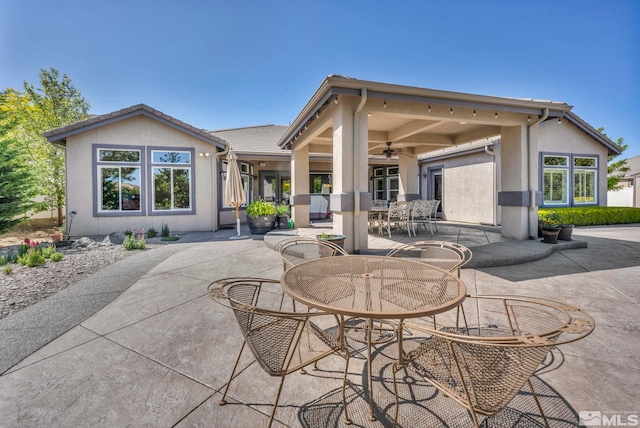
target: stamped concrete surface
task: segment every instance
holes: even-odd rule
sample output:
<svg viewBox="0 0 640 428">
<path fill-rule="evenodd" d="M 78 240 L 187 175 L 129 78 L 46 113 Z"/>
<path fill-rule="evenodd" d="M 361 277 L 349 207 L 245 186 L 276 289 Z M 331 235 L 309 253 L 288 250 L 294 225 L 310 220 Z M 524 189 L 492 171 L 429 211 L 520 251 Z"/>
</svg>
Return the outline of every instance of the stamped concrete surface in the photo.
<svg viewBox="0 0 640 428">
<path fill-rule="evenodd" d="M 223 427 L 266 426 L 279 379 L 266 375 L 246 350 L 224 406 L 217 405 L 242 342 L 233 314 L 207 297 L 206 288 L 212 280 L 234 276 L 279 277 L 283 267 L 276 253 L 267 247 L 260 237 L 239 241 L 227 240 L 232 231 L 224 230 L 215 233 L 207 242 L 194 243 L 158 262 L 108 305 L 0 375 L 0 426 L 16 427 L 31 426 L 90 427 L 137 426 Z M 640 226 L 578 228 L 573 232 L 578 241 L 586 242 L 589 247 L 555 251 L 546 258 L 529 263 L 462 270 L 462 278 L 471 293 L 501 293 L 533 295 L 565 301 L 585 309 L 597 319 L 596 331 L 584 340 L 554 349 L 532 380 L 552 426 L 578 426 L 578 411 L 638 411 L 640 374 L 640 280 Z M 291 374 L 285 382 L 274 426 L 309 427 L 344 426 L 341 389 L 345 360 L 335 354 L 319 362 L 319 370 Z M 391 369 L 398 348 L 395 341 L 376 346 L 372 363 L 377 421 L 367 419 L 367 372 L 364 346 L 350 341 L 351 355 L 347 399 L 354 426 L 391 426 L 395 409 Z M 470 415 L 425 383 L 403 372 L 399 384 L 401 426 L 470 426 Z M 541 421 L 526 387 L 503 413 L 493 419 L 491 426 L 518 426 L 527 421 Z M 440 225 L 443 240 L 474 242 L 477 248 L 494 244 L 515 245 L 488 231 Z M 381 252 L 398 243 L 372 235 L 370 247 Z M 512 252 L 530 250 L 517 244 Z"/>
</svg>

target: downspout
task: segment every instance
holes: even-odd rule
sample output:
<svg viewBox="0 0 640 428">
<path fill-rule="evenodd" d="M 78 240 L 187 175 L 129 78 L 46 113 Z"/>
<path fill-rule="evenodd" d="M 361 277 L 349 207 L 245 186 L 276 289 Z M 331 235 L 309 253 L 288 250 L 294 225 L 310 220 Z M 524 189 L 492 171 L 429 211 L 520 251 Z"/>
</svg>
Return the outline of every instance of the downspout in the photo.
<svg viewBox="0 0 640 428">
<path fill-rule="evenodd" d="M 360 206 L 360 184 L 359 180 L 360 162 L 359 144 L 360 132 L 359 128 L 360 124 L 360 114 L 367 100 L 367 88 L 361 88 L 361 100 L 354 114 L 354 131 L 353 135 L 354 145 L 353 161 L 354 205 L 353 235 L 354 239 L 354 254 L 359 254 L 360 250 L 359 241 L 359 228 Z"/>
<path fill-rule="evenodd" d="M 495 159 L 496 155 L 493 150 L 489 150 L 489 145 L 484 145 L 484 151 L 488 154 L 494 158 L 492 165 L 493 181 L 492 204 L 492 222 L 493 226 L 496 226 L 497 214 L 496 195 L 497 191 L 496 168 L 496 161 Z"/>
<path fill-rule="evenodd" d="M 528 125 L 527 130 L 527 174 L 528 188 L 530 196 L 529 215 L 527 216 L 530 217 L 532 213 L 535 208 L 535 199 L 531 177 L 531 173 L 530 169 L 531 167 L 530 138 L 530 131 L 532 126 L 537 125 L 547 119 L 549 115 L 549 108 L 544 108 L 543 115 L 539 119 Z M 529 238 L 532 239 L 536 239 L 537 235 L 537 230 L 533 231 L 531 223 L 530 218 L 528 218 Z"/>
<path fill-rule="evenodd" d="M 214 218 L 218 219 L 217 220 L 215 225 L 212 224 L 213 231 L 215 231 L 220 222 L 219 215 L 220 211 L 218 208 L 217 213 L 214 213 L 214 207 L 218 200 L 219 191 L 218 190 L 218 176 L 217 165 L 216 161 L 221 157 L 227 155 L 231 145 L 227 144 L 225 149 L 221 152 L 214 153 L 212 156 L 211 175 L 212 173 L 212 186 L 215 186 L 215 197 L 212 197 L 212 223 Z"/>
</svg>

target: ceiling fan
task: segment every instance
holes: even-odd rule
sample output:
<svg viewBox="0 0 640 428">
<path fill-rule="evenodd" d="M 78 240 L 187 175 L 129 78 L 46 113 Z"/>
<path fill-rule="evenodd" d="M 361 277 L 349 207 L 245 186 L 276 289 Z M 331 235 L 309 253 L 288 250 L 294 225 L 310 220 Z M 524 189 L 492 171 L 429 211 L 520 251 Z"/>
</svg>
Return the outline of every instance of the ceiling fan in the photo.
<svg viewBox="0 0 640 428">
<path fill-rule="evenodd" d="M 385 144 L 387 145 L 387 149 L 384 150 L 383 153 L 387 158 L 390 158 L 395 152 L 395 150 L 391 149 L 391 144 L 393 143 L 389 141 Z"/>
</svg>

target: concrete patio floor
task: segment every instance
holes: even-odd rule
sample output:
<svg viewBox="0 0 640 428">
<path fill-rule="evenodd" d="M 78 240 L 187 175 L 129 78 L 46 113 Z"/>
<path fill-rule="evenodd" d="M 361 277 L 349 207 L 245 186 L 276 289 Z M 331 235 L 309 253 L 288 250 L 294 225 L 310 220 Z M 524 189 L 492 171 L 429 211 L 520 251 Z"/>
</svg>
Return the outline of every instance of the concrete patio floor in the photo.
<svg viewBox="0 0 640 428">
<path fill-rule="evenodd" d="M 206 294 L 206 286 L 213 280 L 236 276 L 279 278 L 283 270 L 278 254 L 266 248 L 261 236 L 233 242 L 227 239 L 235 231 L 222 229 L 205 242 L 187 245 L 153 267 L 105 307 L 0 375 L 0 427 L 59 426 L 71 427 L 158 426 L 254 427 L 266 425 L 279 379 L 267 376 L 247 353 L 241 363 L 242 370 L 230 388 L 227 406 L 217 405 L 242 341 L 232 312 L 214 303 Z M 494 293 L 534 295 L 568 302 L 593 314 L 597 324 L 595 333 L 583 340 L 554 350 L 532 380 L 553 426 L 578 426 L 578 411 L 638 412 L 640 375 L 640 225 L 577 228 L 573 235 L 589 247 L 556 251 L 540 260 L 512 266 L 508 253 L 528 254 L 534 259 L 539 252 L 537 242 L 505 242 L 491 231 L 443 224 L 434 238 L 459 242 L 471 247 L 477 260 L 494 251 L 504 266 L 462 269 L 462 278 L 471 293 L 484 294 Z M 307 427 L 342 426 L 341 381 L 344 360 L 336 355 L 320 361 L 318 370 L 292 374 L 286 379 L 274 426 Z M 390 366 L 397 351 L 394 342 L 376 346 L 373 359 L 374 389 L 378 421 L 372 422 L 367 418 L 366 363 L 362 346 L 354 345 L 349 374 L 348 402 L 353 426 L 391 426 L 394 410 Z M 400 408 L 402 426 L 470 426 L 471 417 L 427 384 L 405 376 L 400 394 L 403 398 Z M 536 419 L 525 416 L 529 412 L 538 414 L 526 388 L 516 397 L 509 409 L 491 421 L 491 426 L 522 426 Z M 370 247 L 373 252 L 395 244 L 371 235 Z"/>
</svg>

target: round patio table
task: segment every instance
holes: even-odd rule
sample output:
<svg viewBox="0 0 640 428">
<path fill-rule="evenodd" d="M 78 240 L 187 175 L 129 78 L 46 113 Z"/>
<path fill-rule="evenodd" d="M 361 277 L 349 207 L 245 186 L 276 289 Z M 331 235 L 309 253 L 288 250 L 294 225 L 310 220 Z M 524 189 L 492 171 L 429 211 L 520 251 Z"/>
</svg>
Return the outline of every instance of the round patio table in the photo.
<svg viewBox="0 0 640 428">
<path fill-rule="evenodd" d="M 457 307 L 464 299 L 467 291 L 465 285 L 457 276 L 431 265 L 406 259 L 364 255 L 345 256 L 321 258 L 308 261 L 293 267 L 283 273 L 281 280 L 283 291 L 293 299 L 307 306 L 338 315 L 344 328 L 344 316 L 363 318 L 367 319 L 367 346 L 369 399 L 371 412 L 370 417 L 374 421 L 371 358 L 371 333 L 374 319 L 400 320 L 397 334 L 400 351 L 402 347 L 402 320 L 435 315 Z M 402 364 L 402 352 L 399 351 L 399 363 Z"/>
</svg>

